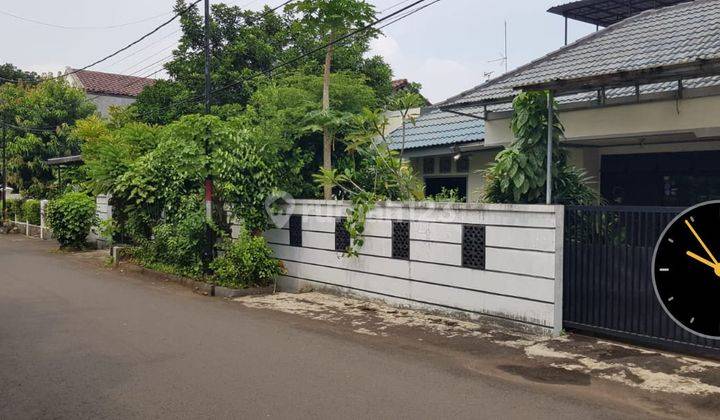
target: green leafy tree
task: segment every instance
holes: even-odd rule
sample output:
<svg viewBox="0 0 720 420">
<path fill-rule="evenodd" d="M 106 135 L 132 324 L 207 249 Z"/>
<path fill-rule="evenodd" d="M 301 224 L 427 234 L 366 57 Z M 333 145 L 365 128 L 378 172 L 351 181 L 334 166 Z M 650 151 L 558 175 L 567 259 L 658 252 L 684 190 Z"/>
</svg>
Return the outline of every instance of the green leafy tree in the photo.
<svg viewBox="0 0 720 420">
<path fill-rule="evenodd" d="M 202 197 L 203 180 L 210 174 L 216 185 L 215 208 L 218 212 L 214 220 L 227 220 L 220 212 L 228 206 L 235 217 L 242 218 L 251 229 L 263 229 L 267 223 L 267 216 L 264 211 L 264 201 L 277 188 L 278 156 L 265 152 L 263 145 L 252 141 L 240 122 L 223 121 L 215 116 L 191 115 L 164 127 L 155 127 L 137 123 L 131 123 L 118 127 L 92 118 L 79 123 L 74 134 L 85 141 L 84 148 L 87 170 L 91 177 L 88 185 L 92 191 L 112 194 L 115 218 L 120 231 L 136 242 L 149 238 L 154 227 L 182 211 L 188 197 Z M 228 230 L 228 225 L 220 225 L 219 229 Z M 206 154 L 206 140 L 210 154 Z"/>
<path fill-rule="evenodd" d="M 0 86 L 0 112 L 5 123 L 13 125 L 8 128 L 8 183 L 17 187 L 25 194 L 37 198 L 43 198 L 53 195 L 56 187 L 53 183 L 54 177 L 46 162 L 49 158 L 76 154 L 80 153 L 80 143 L 71 137 L 69 127 L 77 120 L 87 117 L 95 111 L 94 105 L 89 102 L 83 91 L 68 86 L 64 80 L 49 80 L 33 86 L 6 83 Z"/>
<path fill-rule="evenodd" d="M 546 174 L 548 117 L 547 108 L 547 94 L 543 92 L 525 92 L 518 95 L 513 102 L 513 113 L 511 128 L 516 140 L 497 155 L 494 163 L 484 172 L 486 177 L 485 201 L 504 203 L 544 203 L 547 178 Z M 566 151 L 561 147 L 560 139 L 564 134 L 564 129 L 554 111 L 553 116 L 553 154 L 552 158 L 553 202 L 561 204 L 593 204 L 600 201 L 599 194 L 588 185 L 589 179 L 583 171 L 568 164 Z"/>
<path fill-rule="evenodd" d="M 266 151 L 280 157 L 280 161 L 284 168 L 279 173 L 278 186 L 296 197 L 315 197 L 317 193 L 317 186 L 313 184 L 312 176 L 322 164 L 323 155 L 322 140 L 323 118 L 334 117 L 347 121 L 349 115 L 360 114 L 364 108 L 375 106 L 376 100 L 372 88 L 365 83 L 364 77 L 349 73 L 334 73 L 331 78 L 334 87 L 330 98 L 333 115 L 328 115 L 320 110 L 323 83 L 322 77 L 306 75 L 299 73 L 268 82 L 254 94 L 241 118 L 250 135 L 250 139 L 263 145 Z M 340 140 L 346 135 L 347 131 L 338 121 L 336 135 Z"/>
<path fill-rule="evenodd" d="M 424 185 L 421 179 L 417 177 L 410 164 L 402 159 L 396 150 L 391 150 L 385 136 L 387 120 L 382 111 L 372 111 L 367 109 L 360 115 L 355 117 L 353 126 L 354 130 L 346 139 L 346 154 L 353 159 L 342 170 L 321 168 L 320 173 L 315 176 L 317 182 L 325 186 L 338 189 L 341 197 L 350 199 L 353 205 L 348 211 L 345 225 L 352 239 L 351 244 L 345 253 L 351 256 L 357 256 L 364 243 L 363 235 L 366 217 L 378 201 L 390 200 L 399 201 L 424 200 Z"/>
<path fill-rule="evenodd" d="M 290 73 L 318 74 L 322 72 L 325 53 L 312 51 L 327 41 L 325 20 L 312 19 L 297 8 L 288 7 L 283 11 L 274 12 L 267 7 L 260 11 L 245 10 L 237 6 L 219 3 L 211 5 L 211 24 L 210 31 L 212 82 L 214 88 L 224 87 L 213 93 L 213 114 L 229 118 L 231 109 L 237 115 L 250 100 L 255 91 L 266 84 L 270 70 L 280 62 L 290 62 L 282 69 L 272 73 L 273 78 Z M 182 37 L 171 61 L 165 66 L 173 81 L 160 82 L 145 89 L 134 105 L 141 120 L 148 123 L 167 124 L 180 116 L 197 112 L 199 106 L 196 99 L 202 97 L 204 86 L 204 54 L 203 15 L 194 8 L 181 18 Z M 377 104 L 384 103 L 392 91 L 391 81 L 392 71 L 380 56 L 366 57 L 369 47 L 369 39 L 376 34 L 371 31 L 346 40 L 333 51 L 333 70 L 364 76 L 366 84 L 372 88 Z M 176 10 L 184 10 L 189 3 L 184 0 L 177 0 Z M 236 103 L 240 108 L 229 109 L 222 106 Z M 178 106 L 168 106 L 169 102 Z M 365 3 L 354 1 L 346 3 Z M 354 5 L 349 11 L 357 9 Z"/>
<path fill-rule="evenodd" d="M 288 30 L 290 23 L 290 16 L 271 12 L 268 6 L 259 11 L 245 10 L 238 6 L 216 3 L 211 6 L 211 24 L 210 31 L 212 82 L 214 87 L 234 85 L 213 95 L 213 104 L 240 103 L 245 104 L 256 88 L 256 80 L 245 80 L 267 71 L 279 61 L 290 41 Z M 194 7 L 181 18 L 182 36 L 178 47 L 174 52 L 174 59 L 167 64 L 166 68 L 171 77 L 194 95 L 202 94 L 204 87 L 204 23 L 202 14 Z M 177 0 L 176 11 L 186 9 L 187 3 L 183 0 Z"/>
<path fill-rule="evenodd" d="M 323 84 L 322 111 L 327 114 L 325 119 L 328 123 L 323 129 L 323 168 L 329 171 L 332 167 L 332 151 L 334 128 L 338 126 L 336 117 L 329 113 L 330 109 L 330 77 L 335 47 L 334 43 L 336 39 L 358 28 L 363 27 L 375 19 L 375 7 L 363 0 L 302 0 L 288 5 L 287 10 L 296 11 L 302 15 L 301 23 L 307 32 L 312 34 L 327 43 L 323 68 Z M 330 199 L 332 195 L 332 187 L 324 184 L 324 199 Z"/>
<path fill-rule="evenodd" d="M 137 98 L 136 102 L 130 106 L 132 110 L 144 122 L 151 124 L 158 124 L 165 125 L 177 120 L 180 116 L 199 112 L 201 107 L 198 101 L 193 101 L 194 93 L 185 85 L 177 81 L 159 80 L 157 82 L 143 90 Z M 173 103 L 173 107 L 168 105 Z"/>
<path fill-rule="evenodd" d="M 17 81 L 21 81 L 27 84 L 34 84 L 40 81 L 40 77 L 37 73 L 33 72 L 24 71 L 20 69 L 9 63 L 4 64 L 0 65 L 0 84 L 9 83 L 13 83 Z"/>
</svg>

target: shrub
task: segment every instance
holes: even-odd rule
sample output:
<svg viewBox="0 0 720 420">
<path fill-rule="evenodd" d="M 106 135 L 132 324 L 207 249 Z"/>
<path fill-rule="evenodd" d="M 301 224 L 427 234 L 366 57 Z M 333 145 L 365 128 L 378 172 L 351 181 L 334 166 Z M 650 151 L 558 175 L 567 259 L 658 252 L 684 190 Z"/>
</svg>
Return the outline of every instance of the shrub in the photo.
<svg viewBox="0 0 720 420">
<path fill-rule="evenodd" d="M 23 220 L 28 222 L 33 225 L 40 225 L 40 201 L 33 199 L 27 199 L 22 205 L 22 213 L 24 217 Z"/>
<path fill-rule="evenodd" d="M 222 254 L 211 263 L 211 267 L 215 274 L 215 284 L 235 288 L 264 287 L 272 284 L 277 276 L 285 273 L 281 262 L 273 257 L 273 252 L 268 246 L 264 238 L 260 236 L 253 236 L 246 232 L 242 232 L 239 238 L 234 241 L 228 240 L 220 246 Z"/>
<path fill-rule="evenodd" d="M 8 220 L 15 220 L 16 217 L 18 221 L 23 220 L 23 205 L 24 201 L 20 199 L 16 199 L 12 200 L 7 200 L 8 212 Z"/>
<path fill-rule="evenodd" d="M 96 225 L 98 221 L 95 211 L 95 203 L 92 198 L 83 193 L 71 192 L 49 202 L 47 209 L 47 221 L 59 243 L 63 247 L 79 248 L 83 246 L 92 226 Z"/>
<path fill-rule="evenodd" d="M 151 241 L 146 239 L 134 256 L 144 264 L 156 267 L 162 266 L 163 271 L 170 271 L 180 274 L 195 276 L 201 275 L 203 271 L 202 255 L 207 243 L 206 232 L 207 222 L 199 201 L 193 202 L 186 200 L 178 211 L 172 218 L 162 222 L 153 228 Z"/>
<path fill-rule="evenodd" d="M 427 196 L 425 200 L 430 201 L 448 203 L 455 203 L 464 202 L 464 199 L 460 197 L 459 193 L 459 189 L 455 188 L 450 188 L 442 187 L 440 192 L 434 195 Z"/>
</svg>

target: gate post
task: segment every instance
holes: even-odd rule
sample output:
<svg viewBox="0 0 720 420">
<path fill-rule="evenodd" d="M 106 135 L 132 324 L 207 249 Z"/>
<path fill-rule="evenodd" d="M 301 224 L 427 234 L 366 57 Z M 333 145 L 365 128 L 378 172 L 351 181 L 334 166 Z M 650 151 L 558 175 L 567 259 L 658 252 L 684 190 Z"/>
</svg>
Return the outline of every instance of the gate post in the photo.
<svg viewBox="0 0 720 420">
<path fill-rule="evenodd" d="M 565 207 L 562 205 L 555 205 L 555 239 L 555 257 L 554 312 L 554 316 L 553 335 L 560 335 L 563 330 L 563 291 L 564 281 L 563 277 L 564 267 L 564 262 L 563 255 L 564 249 Z"/>
</svg>

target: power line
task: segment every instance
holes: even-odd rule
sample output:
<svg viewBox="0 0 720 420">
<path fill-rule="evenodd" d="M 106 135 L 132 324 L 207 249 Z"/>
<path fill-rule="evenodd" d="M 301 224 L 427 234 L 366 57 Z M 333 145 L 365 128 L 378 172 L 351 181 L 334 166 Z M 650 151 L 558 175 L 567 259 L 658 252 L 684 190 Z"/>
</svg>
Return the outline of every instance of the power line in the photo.
<svg viewBox="0 0 720 420">
<path fill-rule="evenodd" d="M 141 72 L 158 64 L 162 62 L 164 63 L 165 62 L 170 61 L 171 58 L 173 58 L 173 54 L 164 57 L 133 72 L 125 76 L 133 76 Z"/>
<path fill-rule="evenodd" d="M 48 78 L 43 80 L 52 80 L 68 76 L 88 69 L 109 59 L 114 57 L 140 43 L 174 21 L 174 20 L 188 12 L 196 5 L 203 0 L 196 0 L 184 9 L 177 13 L 171 18 L 136 40 L 114 52 L 92 63 L 64 74 Z M 14 82 L 19 82 L 23 80 L 17 80 Z"/>
<path fill-rule="evenodd" d="M 109 55 L 90 64 L 79 69 L 74 70 L 65 74 L 65 76 L 73 74 L 87 69 L 103 62 L 131 48 L 146 39 L 174 21 L 174 20 L 188 12 L 202 0 L 196 0 L 187 7 L 173 16 L 173 17 L 143 36 L 124 47 Z"/>
<path fill-rule="evenodd" d="M 378 13 L 382 14 L 383 13 L 401 5 L 407 3 L 412 0 L 403 0 L 398 2 L 397 2 L 379 11 Z"/>
<path fill-rule="evenodd" d="M 55 24 L 21 16 L 7 11 L 0 10 L 0 14 L 8 16 L 19 20 L 53 28 L 71 30 L 102 30 L 122 28 L 150 21 L 169 14 L 172 12 L 167 12 L 146 18 L 140 20 L 113 25 L 101 26 L 70 26 Z"/>
<path fill-rule="evenodd" d="M 292 59 L 286 61 L 274 66 L 269 69 L 257 74 L 244 78 L 232 83 L 216 89 L 211 93 L 214 93 L 237 86 L 239 84 L 257 77 L 261 74 L 269 74 L 278 69 L 294 63 L 300 60 L 318 52 L 327 49 L 329 46 L 339 44 L 360 33 L 371 29 L 376 25 L 398 15 L 415 6 L 428 0 L 417 0 L 409 5 L 384 17 L 378 19 L 360 28 L 354 30 L 340 37 L 333 41 L 315 48 Z M 405 18 L 411 14 L 409 14 L 393 21 L 393 23 Z M 441 0 L 435 0 L 436 3 Z"/>
<path fill-rule="evenodd" d="M 167 50 L 169 48 L 164 48 L 156 52 L 147 56 L 141 60 L 130 66 L 125 68 L 117 73 L 119 74 L 124 75 L 131 75 L 126 73 L 127 72 L 136 68 L 146 62 L 156 57 Z M 172 52 L 169 57 L 173 56 Z M 167 53 L 164 57 L 168 57 Z"/>
<path fill-rule="evenodd" d="M 28 132 L 43 133 L 48 133 L 55 134 L 58 127 L 54 128 L 46 128 L 28 127 L 24 127 L 0 121 L 0 125 L 17 130 L 22 131 Z"/>
<path fill-rule="evenodd" d="M 273 13 L 279 9 L 297 0 L 287 0 L 269 10 L 261 15 L 260 18 L 264 18 Z M 128 76 L 134 75 L 163 61 L 173 57 L 172 53 L 171 55 L 163 57 L 163 58 L 140 69 L 135 71 Z M 160 50 L 154 54 L 150 56 L 130 67 L 120 72 L 122 73 L 135 67 L 139 64 L 157 55 L 172 47 L 167 47 Z M 165 70 L 164 66 L 154 71 L 149 74 L 137 77 L 144 78 L 149 78 L 164 70 Z M 132 82 L 124 87 L 132 86 L 134 84 L 139 83 L 139 80 L 137 80 Z M 176 33 L 180 31 L 179 29 L 172 33 Z M 249 4 L 247 4 L 239 7 L 245 7 Z"/>
<path fill-rule="evenodd" d="M 369 30 L 378 24 L 387 21 L 392 18 L 396 18 L 377 28 L 378 30 L 384 28 L 402 20 L 432 5 L 437 3 L 442 0 L 435 0 L 430 3 L 414 9 L 410 10 L 414 7 L 429 0 L 417 0 L 412 3 L 388 15 L 378 19 L 360 28 L 354 30 L 342 36 L 331 42 L 326 43 L 289 60 L 285 61 L 274 66 L 269 69 L 238 80 L 234 82 L 212 90 L 211 94 L 226 90 L 263 75 L 270 75 L 277 70 L 301 60 L 311 55 L 323 50 L 332 45 L 343 44 L 352 37 L 358 34 Z M 159 109 L 160 111 L 189 102 L 195 102 L 205 95 L 200 95 L 191 98 L 171 103 L 166 106 Z M 43 132 L 54 131 L 45 129 L 33 129 L 22 127 L 7 125 L 14 128 L 23 129 L 27 131 L 36 130 Z M 289 0 L 271 10 L 274 11 L 295 0 Z M 162 69 L 155 71 L 152 75 L 159 73 Z M 197 0 L 192 6 L 203 0 Z"/>
<path fill-rule="evenodd" d="M 391 21 L 377 28 L 379 30 L 391 25 L 398 21 L 406 18 L 424 9 L 437 3 L 442 0 L 435 0 L 430 3 L 424 5 L 415 9 L 410 11 L 394 20 Z"/>
<path fill-rule="evenodd" d="M 175 48 L 177 46 L 173 44 L 162 48 L 156 52 L 119 72 L 121 74 L 154 57 L 165 51 Z M 127 56 L 111 64 L 109 67 L 113 66 L 140 52 L 145 50 L 154 45 L 180 31 L 182 29 L 177 29 L 177 30 L 165 36 L 159 40 L 142 48 Z M 265 18 L 280 9 L 297 0 L 287 0 L 271 8 L 267 11 L 261 14 L 259 17 L 261 19 Z M 245 7 L 246 5 L 238 7 Z"/>
<path fill-rule="evenodd" d="M 179 28 L 157 40 L 156 41 L 145 46 L 144 47 L 134 51 L 133 53 L 129 54 L 122 58 L 107 65 L 106 68 L 109 68 L 123 62 L 129 58 L 136 55 L 141 52 L 146 50 L 151 47 L 158 44 L 164 40 L 181 31 L 181 29 Z M 160 52 L 174 47 L 174 45 L 169 45 L 171 46 L 163 47 Z"/>
<path fill-rule="evenodd" d="M 262 75 L 269 75 L 281 68 L 292 64 L 320 51 L 324 50 L 329 46 L 343 43 L 352 37 L 362 32 L 369 30 L 374 26 L 387 20 L 398 16 L 427 0 L 417 0 L 412 3 L 388 15 L 378 19 L 360 28 L 354 30 L 332 41 L 315 48 L 292 59 L 285 61 L 266 70 L 238 80 L 213 90 L 209 93 L 214 94 L 237 86 L 244 82 L 249 81 Z M 182 100 L 175 103 L 171 103 L 166 106 L 159 108 L 160 111 L 189 102 L 195 102 L 204 97 L 204 95 L 197 95 L 194 97 Z M 414 10 L 410 13 L 406 13 L 402 16 L 383 26 L 384 27 L 402 20 L 425 8 L 421 7 Z M 432 4 L 439 2 L 441 0 L 435 0 Z"/>
</svg>

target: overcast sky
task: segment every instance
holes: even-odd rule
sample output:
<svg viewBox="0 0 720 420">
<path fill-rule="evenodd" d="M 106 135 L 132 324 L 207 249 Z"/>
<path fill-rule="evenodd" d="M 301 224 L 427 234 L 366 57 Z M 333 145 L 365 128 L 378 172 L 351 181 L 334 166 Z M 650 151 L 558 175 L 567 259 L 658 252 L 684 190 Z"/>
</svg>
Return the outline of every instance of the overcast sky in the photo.
<svg viewBox="0 0 720 420">
<path fill-rule="evenodd" d="M 562 17 L 545 13 L 548 7 L 568 0 L 442 0 L 438 3 L 384 29 L 385 35 L 373 42 L 373 51 L 384 56 L 392 66 L 396 78 L 405 78 L 422 83 L 424 93 L 433 103 L 445 99 L 484 81 L 487 73 L 497 76 L 503 72 L 504 21 L 508 26 L 508 65 L 511 69 L 562 46 L 564 26 Z M 79 67 L 90 63 L 129 43 L 170 17 L 174 0 L 26 0 L 22 2 L 3 2 L 0 9 L 0 62 L 10 62 L 22 68 L 41 72 L 62 70 L 67 66 Z M 171 51 L 178 37 L 178 24 L 165 28 L 133 49 L 93 69 L 146 76 L 158 70 Z M 595 30 L 594 26 L 570 21 L 570 39 L 574 40 Z M 283 0 L 228 0 L 224 2 L 257 9 L 265 3 L 274 6 Z M 380 12 L 401 0 L 371 0 Z M 21 20 L 8 14 L 49 24 L 73 28 L 58 28 Z M 143 22 L 117 28 L 107 27 L 139 21 Z"/>
</svg>

